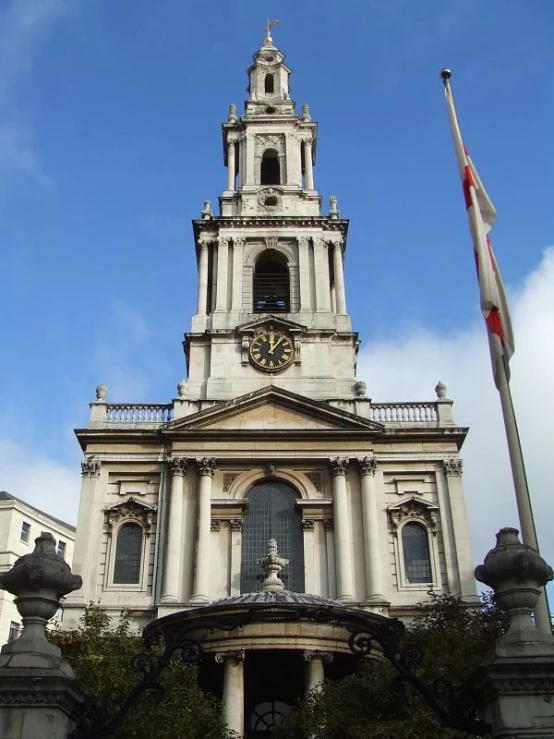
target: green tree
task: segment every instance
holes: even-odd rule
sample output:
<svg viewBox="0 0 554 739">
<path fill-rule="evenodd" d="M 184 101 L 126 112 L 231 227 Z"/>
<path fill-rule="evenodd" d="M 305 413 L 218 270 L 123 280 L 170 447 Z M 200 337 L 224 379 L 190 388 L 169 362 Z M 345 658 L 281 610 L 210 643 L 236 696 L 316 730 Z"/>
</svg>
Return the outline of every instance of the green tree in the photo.
<svg viewBox="0 0 554 739">
<path fill-rule="evenodd" d="M 365 659 L 361 661 L 355 674 L 335 682 L 325 681 L 320 691 L 312 693 L 309 698 L 287 715 L 276 731 L 276 739 L 460 739 L 468 734 L 442 727 L 435 714 L 410 685 L 401 697 L 391 690 L 391 681 L 398 674 L 388 662 L 376 659 Z M 401 638 L 399 650 L 410 643 L 424 654 L 416 673 L 428 686 L 441 677 L 457 686 L 462 685 L 472 672 L 480 663 L 506 625 L 504 615 L 495 608 L 490 596 L 484 597 L 481 608 L 468 608 L 459 597 L 437 594 L 431 591 L 429 604 L 424 607 L 423 614 L 414 620 Z"/>
<path fill-rule="evenodd" d="M 175 657 L 162 674 L 160 680 L 166 691 L 164 699 L 160 703 L 151 702 L 146 696 L 142 696 L 128 713 L 125 719 L 114 735 L 118 739 L 225 739 L 231 737 L 223 721 L 220 702 L 213 696 L 202 692 L 197 685 L 197 669 Z M 77 677 L 87 690 L 98 700 L 107 690 L 118 689 L 125 695 L 140 678 L 140 674 L 130 666 L 134 656 L 145 652 L 144 641 L 132 633 L 130 615 L 123 611 L 118 622 L 113 627 L 110 618 L 102 608 L 91 604 L 85 611 L 79 628 L 75 630 L 55 629 L 48 637 L 61 648 L 63 655 L 71 665 Z"/>
</svg>

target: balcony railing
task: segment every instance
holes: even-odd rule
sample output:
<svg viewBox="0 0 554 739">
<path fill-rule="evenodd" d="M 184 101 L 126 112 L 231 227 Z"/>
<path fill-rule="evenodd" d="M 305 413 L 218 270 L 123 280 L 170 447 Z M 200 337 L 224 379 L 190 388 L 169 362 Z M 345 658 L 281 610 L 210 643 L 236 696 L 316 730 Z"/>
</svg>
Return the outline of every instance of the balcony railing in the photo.
<svg viewBox="0 0 554 739">
<path fill-rule="evenodd" d="M 370 409 L 370 419 L 380 423 L 424 423 L 437 422 L 438 418 L 437 406 L 437 402 L 421 402 L 395 403 L 385 403 L 371 404 Z"/>
</svg>

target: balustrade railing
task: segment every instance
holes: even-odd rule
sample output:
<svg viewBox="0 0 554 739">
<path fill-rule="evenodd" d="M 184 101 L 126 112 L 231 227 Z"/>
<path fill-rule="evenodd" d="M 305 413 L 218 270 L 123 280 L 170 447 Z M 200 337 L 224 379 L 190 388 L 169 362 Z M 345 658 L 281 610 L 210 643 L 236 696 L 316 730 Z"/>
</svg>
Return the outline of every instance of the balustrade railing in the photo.
<svg viewBox="0 0 554 739">
<path fill-rule="evenodd" d="M 385 403 L 371 404 L 370 409 L 370 419 L 377 422 L 384 423 L 423 423 L 436 422 L 438 418 L 437 406 L 435 402 L 391 403 Z"/>
<path fill-rule="evenodd" d="M 104 423 L 112 425 L 161 425 L 170 422 L 173 418 L 173 406 L 170 404 L 106 404 Z"/>
</svg>

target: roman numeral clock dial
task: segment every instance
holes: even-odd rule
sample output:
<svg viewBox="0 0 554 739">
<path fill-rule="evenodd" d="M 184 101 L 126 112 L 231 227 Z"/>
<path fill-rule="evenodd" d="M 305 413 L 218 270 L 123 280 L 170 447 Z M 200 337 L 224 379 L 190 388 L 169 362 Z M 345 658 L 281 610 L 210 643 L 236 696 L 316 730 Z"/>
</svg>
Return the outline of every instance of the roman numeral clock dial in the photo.
<svg viewBox="0 0 554 739">
<path fill-rule="evenodd" d="M 292 342 L 289 337 L 282 333 L 270 330 L 260 334 L 252 339 L 249 350 L 250 359 L 253 365 L 258 369 L 270 372 L 274 372 L 283 370 L 292 362 L 294 354 L 294 348 Z"/>
</svg>

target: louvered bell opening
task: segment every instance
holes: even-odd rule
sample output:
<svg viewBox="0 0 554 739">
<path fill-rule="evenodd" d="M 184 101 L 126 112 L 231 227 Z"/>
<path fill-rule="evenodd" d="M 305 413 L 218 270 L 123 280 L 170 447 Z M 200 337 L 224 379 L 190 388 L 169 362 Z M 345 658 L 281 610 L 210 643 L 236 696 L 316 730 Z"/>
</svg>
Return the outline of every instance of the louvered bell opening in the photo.
<svg viewBox="0 0 554 739">
<path fill-rule="evenodd" d="M 259 313 L 290 312 L 290 295 L 288 267 L 274 262 L 265 262 L 257 265 L 254 278 L 253 292 L 254 312 Z"/>
</svg>

